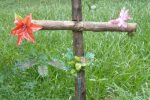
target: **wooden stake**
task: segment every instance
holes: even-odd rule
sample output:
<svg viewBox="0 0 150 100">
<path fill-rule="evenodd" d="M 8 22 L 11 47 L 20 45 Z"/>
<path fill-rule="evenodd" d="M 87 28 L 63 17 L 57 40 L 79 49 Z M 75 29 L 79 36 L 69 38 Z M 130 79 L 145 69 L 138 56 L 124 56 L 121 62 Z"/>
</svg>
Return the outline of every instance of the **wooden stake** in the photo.
<svg viewBox="0 0 150 100">
<path fill-rule="evenodd" d="M 108 22 L 93 22 L 87 21 L 81 22 L 81 21 L 77 23 L 76 21 L 59 21 L 43 20 L 33 20 L 32 22 L 36 24 L 40 25 L 44 28 L 41 30 L 68 30 L 83 31 L 89 31 L 100 32 L 109 31 L 124 32 L 135 32 L 136 30 L 136 25 L 137 27 L 136 23 L 128 23 L 127 28 L 122 28 L 116 25 L 114 25 Z"/>
<path fill-rule="evenodd" d="M 75 79 L 75 100 L 86 100 L 86 95 L 85 80 L 85 72 L 83 68 L 81 71 L 77 73 L 77 77 Z M 83 40 L 83 35 L 82 31 L 79 31 L 73 30 L 73 40 L 74 54 L 77 56 L 84 56 Z M 80 21 L 82 20 L 82 11 L 81 4 L 81 0 L 72 0 L 72 20 L 77 22 L 76 23 L 76 24 Z"/>
</svg>

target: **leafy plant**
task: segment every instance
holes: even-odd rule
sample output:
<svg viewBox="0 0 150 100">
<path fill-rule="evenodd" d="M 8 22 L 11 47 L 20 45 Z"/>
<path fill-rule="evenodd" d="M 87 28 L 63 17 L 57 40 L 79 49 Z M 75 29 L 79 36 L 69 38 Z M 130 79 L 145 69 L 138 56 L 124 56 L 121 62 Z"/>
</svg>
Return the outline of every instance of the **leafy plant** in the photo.
<svg viewBox="0 0 150 100">
<path fill-rule="evenodd" d="M 73 53 L 72 49 L 67 49 L 67 52 L 63 54 L 63 60 L 58 59 L 54 58 L 50 60 L 49 60 L 47 55 L 41 53 L 36 55 L 34 55 L 34 60 L 32 60 L 21 61 L 15 65 L 18 67 L 18 68 L 24 71 L 30 68 L 35 66 L 35 67 L 37 66 L 38 67 L 37 72 L 38 72 L 40 76 L 45 77 L 48 75 L 48 66 L 51 66 L 61 70 L 68 71 L 75 76 L 77 72 L 78 72 L 83 68 L 84 70 L 84 67 L 88 66 L 93 63 L 95 55 L 94 54 L 89 52 L 85 53 L 85 56 L 83 57 L 74 56 Z M 31 58 L 33 59 L 33 57 Z"/>
</svg>

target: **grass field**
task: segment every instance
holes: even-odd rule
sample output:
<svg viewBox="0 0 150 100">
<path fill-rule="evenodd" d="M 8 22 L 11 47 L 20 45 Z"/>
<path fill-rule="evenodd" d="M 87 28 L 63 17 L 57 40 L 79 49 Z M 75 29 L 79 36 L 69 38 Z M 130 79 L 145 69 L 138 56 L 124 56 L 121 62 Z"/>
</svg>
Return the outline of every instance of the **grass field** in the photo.
<svg viewBox="0 0 150 100">
<path fill-rule="evenodd" d="M 96 2 L 91 2 L 92 0 L 82 0 L 83 8 L 83 20 L 88 21 L 107 21 L 118 16 L 118 14 L 121 8 L 124 7 L 128 8 L 133 19 L 129 22 L 136 22 L 138 25 L 137 33 L 136 31 L 134 37 L 128 37 L 127 33 L 105 32 L 98 33 L 88 32 L 84 32 L 84 37 L 85 51 L 92 52 L 96 55 L 95 57 L 96 59 L 95 64 L 91 67 L 86 67 L 86 72 L 87 100 L 103 100 L 107 97 L 110 97 L 115 100 L 150 100 L 150 4 L 149 0 L 93 0 Z M 34 19 L 67 20 L 71 20 L 71 0 L 0 0 L 0 100 L 74 100 L 74 77 L 64 71 L 49 66 L 49 75 L 43 78 L 39 77 L 36 66 L 25 71 L 20 70 L 16 67 L 16 63 L 26 61 L 30 59 L 34 60 L 35 59 L 42 64 L 44 64 L 44 59 L 50 59 L 55 58 L 62 59 L 62 53 L 66 52 L 67 48 L 72 48 L 72 31 L 39 31 L 35 33 L 36 39 L 36 44 L 32 44 L 24 40 L 21 46 L 16 46 L 16 37 L 9 35 L 10 31 L 14 26 L 13 22 L 14 20 L 14 12 L 24 17 L 30 13 L 32 13 Z M 96 4 L 96 10 L 90 10 L 88 5 Z"/>
</svg>

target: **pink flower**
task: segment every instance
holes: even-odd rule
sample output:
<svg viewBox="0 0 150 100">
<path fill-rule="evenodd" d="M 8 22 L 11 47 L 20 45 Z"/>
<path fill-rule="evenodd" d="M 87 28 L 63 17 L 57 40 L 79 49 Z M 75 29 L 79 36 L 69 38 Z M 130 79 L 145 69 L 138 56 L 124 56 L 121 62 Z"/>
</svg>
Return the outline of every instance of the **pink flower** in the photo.
<svg viewBox="0 0 150 100">
<path fill-rule="evenodd" d="M 123 28 L 127 28 L 127 22 L 130 18 L 131 20 L 131 18 L 128 13 L 129 10 L 127 10 L 124 8 L 122 9 L 121 10 L 119 17 L 116 19 L 114 19 L 110 21 L 112 23 L 110 24 L 118 25 L 118 26 Z"/>
</svg>

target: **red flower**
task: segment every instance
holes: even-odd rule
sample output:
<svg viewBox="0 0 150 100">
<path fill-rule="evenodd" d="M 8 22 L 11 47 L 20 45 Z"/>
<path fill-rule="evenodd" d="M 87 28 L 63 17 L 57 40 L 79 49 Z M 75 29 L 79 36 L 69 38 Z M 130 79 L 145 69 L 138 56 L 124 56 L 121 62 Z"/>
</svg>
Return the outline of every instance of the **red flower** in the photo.
<svg viewBox="0 0 150 100">
<path fill-rule="evenodd" d="M 18 36 L 17 45 L 20 45 L 21 44 L 23 39 L 25 39 L 32 42 L 33 43 L 35 43 L 35 39 L 32 33 L 41 29 L 42 29 L 42 26 L 37 25 L 32 23 L 31 20 L 32 22 L 32 15 L 31 14 L 27 16 L 23 19 L 22 18 L 18 16 L 15 18 L 15 22 L 13 22 L 17 25 L 16 26 L 15 28 L 11 30 L 11 34 L 14 35 Z"/>
</svg>

